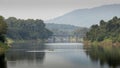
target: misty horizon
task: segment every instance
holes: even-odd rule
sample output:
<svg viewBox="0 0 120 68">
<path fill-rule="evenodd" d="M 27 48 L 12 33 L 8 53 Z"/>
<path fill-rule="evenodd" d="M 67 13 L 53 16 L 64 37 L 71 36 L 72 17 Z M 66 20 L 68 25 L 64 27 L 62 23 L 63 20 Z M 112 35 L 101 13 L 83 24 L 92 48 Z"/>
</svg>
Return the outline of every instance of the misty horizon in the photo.
<svg viewBox="0 0 120 68">
<path fill-rule="evenodd" d="M 4 16 L 6 18 L 10 17 L 14 17 L 22 19 L 26 19 L 30 18 L 35 19 L 41 19 L 46 21 L 47 20 L 48 20 L 61 16 L 65 14 L 73 11 L 79 9 L 85 9 L 97 7 L 105 5 L 118 4 L 120 4 L 120 1 L 118 0 L 108 0 L 110 1 L 106 0 L 92 0 L 94 1 L 84 0 L 86 1 L 77 0 L 71 1 L 73 0 L 49 0 L 51 1 L 45 0 L 30 0 L 32 1 L 24 0 L 0 0 L 0 15 Z"/>
</svg>

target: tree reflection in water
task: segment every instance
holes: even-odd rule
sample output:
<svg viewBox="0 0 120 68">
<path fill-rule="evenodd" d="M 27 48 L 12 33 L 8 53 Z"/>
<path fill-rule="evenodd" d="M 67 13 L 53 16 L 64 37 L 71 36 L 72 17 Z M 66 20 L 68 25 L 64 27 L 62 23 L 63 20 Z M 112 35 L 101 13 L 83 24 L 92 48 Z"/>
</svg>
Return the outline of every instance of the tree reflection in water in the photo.
<svg viewBox="0 0 120 68">
<path fill-rule="evenodd" d="M 23 61 L 24 62 L 25 61 L 31 64 L 36 63 L 34 62 L 38 63 L 43 64 L 45 55 L 45 54 L 44 50 L 43 52 L 28 52 L 26 51 L 35 50 L 40 50 L 40 51 L 45 49 L 45 46 L 42 44 L 37 44 L 39 43 L 34 44 L 30 43 L 20 43 L 22 44 L 17 44 L 12 46 L 5 54 L 0 54 L 0 68 L 7 68 L 7 61 L 9 65 L 10 63 L 13 67 L 14 66 L 18 63 L 16 62 L 22 62 Z M 7 59 L 8 60 L 5 60 L 5 56 Z M 8 62 L 9 61 L 11 62 Z"/>
<path fill-rule="evenodd" d="M 5 58 L 5 54 L 0 54 L 0 68 L 7 68 L 7 64 Z"/>
<path fill-rule="evenodd" d="M 13 50 L 10 51 L 6 53 L 6 57 L 8 61 L 20 61 L 27 60 L 29 62 L 33 62 L 34 64 L 34 60 L 36 62 L 43 63 L 45 55 L 45 52 L 32 52 L 18 51 L 11 51 Z"/>
<path fill-rule="evenodd" d="M 28 60 L 28 62 L 31 61 L 31 62 L 35 61 L 38 62 L 36 61 L 41 62 L 44 60 L 45 52 L 26 52 L 28 51 L 32 51 L 36 50 L 34 51 L 40 50 L 40 51 L 45 49 L 45 47 L 44 43 L 30 42 L 26 43 L 14 43 L 11 48 L 10 48 L 6 54 L 6 57 L 8 61 L 17 61 L 24 60 Z"/>
<path fill-rule="evenodd" d="M 104 66 L 105 64 L 109 65 L 110 68 L 115 68 L 120 67 L 120 48 L 114 47 L 104 47 L 96 46 L 92 46 L 89 48 L 85 48 L 89 51 L 86 51 L 86 53 L 90 58 L 93 62 L 99 62 L 101 66 Z"/>
</svg>

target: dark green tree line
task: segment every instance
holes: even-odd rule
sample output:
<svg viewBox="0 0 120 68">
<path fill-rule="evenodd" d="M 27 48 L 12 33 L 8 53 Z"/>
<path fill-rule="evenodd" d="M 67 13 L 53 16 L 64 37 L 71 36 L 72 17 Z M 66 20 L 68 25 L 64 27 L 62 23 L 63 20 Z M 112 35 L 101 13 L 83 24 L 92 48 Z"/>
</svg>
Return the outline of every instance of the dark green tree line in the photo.
<svg viewBox="0 0 120 68">
<path fill-rule="evenodd" d="M 7 32 L 7 25 L 4 19 L 4 17 L 0 16 L 0 42 L 4 43 L 6 39 L 5 40 L 5 35 Z"/>
<path fill-rule="evenodd" d="M 42 39 L 46 39 L 52 35 L 52 32 L 49 30 L 45 28 L 45 25 L 43 21 L 38 19 L 35 20 L 31 19 L 23 20 L 25 19 L 18 19 L 14 17 L 8 17 L 10 18 L 6 19 L 6 21 L 8 25 L 8 29 L 7 36 L 12 39 L 17 40 L 29 40 Z"/>
<path fill-rule="evenodd" d="M 120 18 L 119 18 L 115 16 L 116 17 L 112 17 L 114 18 L 112 19 L 107 22 L 106 22 L 103 20 L 100 21 L 99 25 L 95 24 L 97 25 L 92 25 L 89 32 L 86 33 L 85 41 L 86 40 L 90 40 L 91 42 L 96 41 L 101 42 L 99 41 L 103 41 L 107 39 L 112 40 L 112 42 L 120 42 Z"/>
</svg>

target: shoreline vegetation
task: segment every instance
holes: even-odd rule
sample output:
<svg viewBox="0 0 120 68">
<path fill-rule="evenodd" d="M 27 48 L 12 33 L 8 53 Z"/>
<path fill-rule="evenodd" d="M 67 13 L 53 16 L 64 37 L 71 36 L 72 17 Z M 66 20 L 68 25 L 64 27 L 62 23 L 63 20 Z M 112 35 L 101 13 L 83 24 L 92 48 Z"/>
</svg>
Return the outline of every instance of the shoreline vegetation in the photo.
<svg viewBox="0 0 120 68">
<path fill-rule="evenodd" d="M 0 54 L 2 54 L 6 52 L 9 48 L 11 46 L 9 46 L 5 43 L 0 42 Z"/>
<path fill-rule="evenodd" d="M 48 29 L 47 30 L 46 25 L 43 20 L 39 19 L 33 20 L 35 19 L 19 19 L 14 17 L 10 17 L 6 19 L 5 20 L 8 26 L 8 30 L 6 36 L 11 39 L 16 40 L 30 40 L 43 39 L 47 39 L 54 33 L 52 32 Z"/>
<path fill-rule="evenodd" d="M 1 15 L 0 18 L 0 54 L 5 53 L 3 52 L 7 52 L 6 51 L 9 47 L 7 44 L 6 34 L 7 32 L 7 25 L 3 17 Z"/>
<path fill-rule="evenodd" d="M 10 45 L 15 44 L 30 43 L 37 43 L 37 44 L 42 42 L 49 38 L 53 33 L 49 30 L 47 29 L 45 24 L 43 20 L 37 19 L 36 20 L 32 19 L 28 19 L 26 20 L 22 19 L 18 19 L 14 17 L 9 17 L 8 19 L 4 19 L 4 17 L 2 16 L 0 16 L 0 54 L 2 54 L 6 52 L 10 47 L 13 47 Z M 44 40 L 41 40 L 42 39 Z"/>
<path fill-rule="evenodd" d="M 50 30 L 46 29 L 45 26 L 44 22 L 41 20 L 37 20 L 29 19 L 27 20 L 17 19 L 13 17 L 11 17 L 7 19 L 4 19 L 1 15 L 0 18 L 0 51 L 5 49 L 5 50 L 9 48 L 10 46 L 11 48 L 10 44 L 15 43 L 33 42 L 39 42 L 37 43 L 43 42 L 43 40 L 40 39 L 44 39 L 44 42 L 48 37 L 49 37 L 53 34 Z M 119 18 L 115 16 L 116 17 L 112 17 L 114 18 L 106 22 L 103 20 L 100 21 L 99 26 L 98 24 L 94 25 L 93 24 L 88 32 L 87 32 L 85 37 L 84 38 L 84 42 L 83 40 L 84 45 L 89 47 L 90 46 L 94 46 L 111 47 L 120 47 L 120 18 Z M 35 26 L 32 26 L 33 25 Z M 42 30 L 39 30 L 40 29 Z M 36 40 L 33 40 L 34 39 Z"/>
<path fill-rule="evenodd" d="M 112 17 L 114 18 L 112 19 L 107 22 L 106 22 L 103 20 L 101 20 L 99 25 L 95 24 L 97 25 L 92 25 L 90 29 L 86 34 L 86 37 L 84 38 L 84 42 L 83 42 L 85 46 L 95 46 L 110 47 L 120 47 L 120 18 L 119 18 L 115 16 L 116 17 Z"/>
<path fill-rule="evenodd" d="M 42 40 L 39 39 L 35 40 L 11 40 L 13 41 L 9 44 L 18 43 L 27 43 L 31 42 L 34 43 L 38 43 L 45 42 L 45 40 Z"/>
<path fill-rule="evenodd" d="M 107 47 L 120 47 L 120 42 L 117 42 L 113 43 L 112 40 L 105 40 L 100 42 L 96 41 L 93 42 L 89 41 L 85 41 L 82 43 L 86 46 L 91 47 L 89 46 L 94 46 Z"/>
<path fill-rule="evenodd" d="M 12 44 L 17 43 L 35 42 L 39 43 L 44 41 L 43 40 L 44 40 L 48 39 L 53 33 L 49 30 L 47 29 L 45 24 L 43 20 L 37 19 L 36 20 L 32 19 L 28 19 L 26 20 L 22 19 L 18 19 L 14 17 L 10 17 L 6 19 L 5 20 L 3 16 L 0 16 L 0 53 L 6 52 L 8 48 L 10 48 Z M 40 39 L 44 39 L 42 40 Z"/>
</svg>

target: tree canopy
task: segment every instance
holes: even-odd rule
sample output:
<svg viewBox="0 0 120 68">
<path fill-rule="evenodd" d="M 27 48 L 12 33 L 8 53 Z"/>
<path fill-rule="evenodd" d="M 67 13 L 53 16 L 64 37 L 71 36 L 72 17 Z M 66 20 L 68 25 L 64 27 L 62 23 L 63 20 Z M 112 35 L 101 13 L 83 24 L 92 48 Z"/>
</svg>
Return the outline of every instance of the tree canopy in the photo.
<svg viewBox="0 0 120 68">
<path fill-rule="evenodd" d="M 94 41 L 99 41 L 97 42 L 104 41 L 106 39 L 112 40 L 112 42 L 120 42 L 120 18 L 119 18 L 115 16 L 116 17 L 112 17 L 114 18 L 112 19 L 107 22 L 106 22 L 103 20 L 101 20 L 99 26 L 98 24 L 94 25 L 91 26 L 90 31 L 86 33 L 86 35 L 85 40 L 89 40 L 93 42 Z"/>
<path fill-rule="evenodd" d="M 33 39 L 31 40 L 38 39 L 46 39 L 52 35 L 52 32 L 49 30 L 45 28 L 45 24 L 44 24 L 43 20 L 35 19 L 37 20 L 29 19 L 26 20 L 22 19 L 18 19 L 14 17 L 10 17 L 7 19 L 6 20 L 8 27 L 8 29 L 7 36 L 12 39 L 19 40 L 29 40 Z"/>
<path fill-rule="evenodd" d="M 5 35 L 7 32 L 7 25 L 4 19 L 4 17 L 0 16 L 0 42 L 3 42 L 4 44 L 5 40 Z"/>
</svg>

